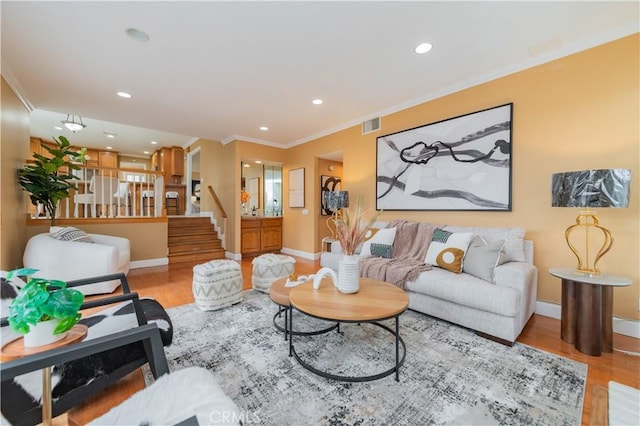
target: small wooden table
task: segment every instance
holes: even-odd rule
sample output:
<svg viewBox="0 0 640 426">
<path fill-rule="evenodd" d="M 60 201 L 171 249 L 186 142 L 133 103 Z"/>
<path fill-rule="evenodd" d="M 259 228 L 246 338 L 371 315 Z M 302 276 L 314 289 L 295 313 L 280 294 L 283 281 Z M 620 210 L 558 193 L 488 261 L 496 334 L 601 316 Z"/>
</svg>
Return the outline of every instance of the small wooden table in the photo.
<svg viewBox="0 0 640 426">
<path fill-rule="evenodd" d="M 0 351 L 0 356 L 3 362 L 51 350 L 78 342 L 82 340 L 86 337 L 88 330 L 88 326 L 81 324 L 75 324 L 67 333 L 64 338 L 47 345 L 32 347 L 25 347 L 23 337 L 12 340 L 4 344 Z M 52 400 L 51 377 L 51 365 L 42 370 L 43 375 L 42 404 L 42 420 L 44 426 L 50 426 L 52 422 Z"/>
<path fill-rule="evenodd" d="M 405 359 L 406 353 L 406 346 L 399 333 L 399 317 L 408 307 L 409 300 L 405 291 L 389 283 L 365 278 L 361 278 L 359 292 L 352 294 L 342 294 L 327 278 L 322 282 L 319 289 L 313 289 L 313 283 L 309 281 L 294 288 L 288 293 L 291 307 L 310 316 L 330 321 L 350 323 L 371 323 L 391 333 L 395 338 L 395 365 L 390 369 L 376 375 L 354 377 L 348 376 L 340 376 L 321 371 L 313 367 L 301 359 L 295 351 L 292 335 L 289 341 L 290 352 L 303 367 L 323 377 L 339 381 L 358 382 L 376 380 L 395 373 L 395 380 L 399 382 L 399 370 Z M 377 321 L 395 319 L 395 331 Z M 293 315 L 289 315 L 289 329 L 293 328 L 292 319 Z M 400 358 L 400 344 L 404 350 Z"/>
<path fill-rule="evenodd" d="M 580 273 L 570 268 L 550 268 L 550 274 L 562 279 L 562 289 L 561 336 L 562 340 L 575 345 L 577 350 L 590 356 L 600 356 L 602 352 L 610 353 L 613 349 L 612 339 L 613 287 L 620 286 L 629 286 L 632 282 L 630 278 L 608 274 L 591 275 Z"/>
</svg>

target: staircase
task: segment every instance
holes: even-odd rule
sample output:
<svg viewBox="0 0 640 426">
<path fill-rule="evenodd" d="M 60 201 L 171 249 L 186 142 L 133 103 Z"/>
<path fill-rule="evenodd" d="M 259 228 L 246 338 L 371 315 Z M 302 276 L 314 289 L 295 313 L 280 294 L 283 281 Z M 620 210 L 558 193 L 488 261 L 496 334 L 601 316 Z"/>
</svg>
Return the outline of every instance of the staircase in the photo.
<svg viewBox="0 0 640 426">
<path fill-rule="evenodd" d="M 185 216 L 181 217 L 168 217 L 168 258 L 170 264 L 189 261 L 206 261 L 225 258 L 225 251 L 221 246 L 221 242 L 213 225 L 208 217 L 192 217 Z"/>
</svg>

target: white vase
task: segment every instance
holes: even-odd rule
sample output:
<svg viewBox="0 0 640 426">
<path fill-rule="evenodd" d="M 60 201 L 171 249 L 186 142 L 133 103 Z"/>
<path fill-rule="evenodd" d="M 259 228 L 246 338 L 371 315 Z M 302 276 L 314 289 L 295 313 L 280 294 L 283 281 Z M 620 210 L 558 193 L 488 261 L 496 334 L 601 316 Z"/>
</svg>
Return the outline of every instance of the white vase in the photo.
<svg viewBox="0 0 640 426">
<path fill-rule="evenodd" d="M 355 256 L 343 255 L 339 262 L 338 271 L 338 282 L 336 286 L 339 291 L 343 293 L 349 294 L 358 292 L 359 288 L 359 271 L 358 258 Z"/>
<path fill-rule="evenodd" d="M 38 323 L 34 326 L 30 324 L 30 331 L 24 335 L 24 347 L 33 347 L 46 345 L 58 341 L 66 336 L 66 332 L 60 334 L 54 335 L 54 330 L 61 321 L 58 319 L 51 319 L 53 320 L 43 321 Z"/>
</svg>

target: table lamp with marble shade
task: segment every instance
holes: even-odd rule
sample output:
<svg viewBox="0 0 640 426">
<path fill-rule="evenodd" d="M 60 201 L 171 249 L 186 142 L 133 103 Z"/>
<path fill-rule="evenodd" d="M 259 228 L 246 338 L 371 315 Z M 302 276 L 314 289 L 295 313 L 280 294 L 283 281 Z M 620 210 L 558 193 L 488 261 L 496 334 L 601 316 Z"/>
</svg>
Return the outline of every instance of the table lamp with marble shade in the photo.
<svg viewBox="0 0 640 426">
<path fill-rule="evenodd" d="M 334 224 L 340 217 L 340 209 L 349 207 L 349 198 L 348 191 L 324 191 L 324 198 L 325 208 L 332 210 L 332 215 L 328 218 L 327 222 L 327 226 L 331 232 L 332 238 L 336 237 L 334 229 L 329 225 L 333 219 Z"/>
<path fill-rule="evenodd" d="M 631 172 L 627 169 L 596 169 L 556 173 L 552 175 L 552 207 L 577 207 L 583 209 L 577 217 L 575 223 L 566 229 L 565 236 L 568 245 L 578 260 L 577 272 L 589 275 L 597 275 L 601 273 L 597 266 L 598 262 L 611 248 L 613 241 L 612 234 L 608 229 L 601 225 L 598 216 L 591 208 L 628 207 L 630 190 Z M 584 237 L 582 254 L 575 246 L 581 241 L 580 232 Z M 597 251 L 592 251 L 594 243 L 599 240 L 603 241 Z"/>
</svg>

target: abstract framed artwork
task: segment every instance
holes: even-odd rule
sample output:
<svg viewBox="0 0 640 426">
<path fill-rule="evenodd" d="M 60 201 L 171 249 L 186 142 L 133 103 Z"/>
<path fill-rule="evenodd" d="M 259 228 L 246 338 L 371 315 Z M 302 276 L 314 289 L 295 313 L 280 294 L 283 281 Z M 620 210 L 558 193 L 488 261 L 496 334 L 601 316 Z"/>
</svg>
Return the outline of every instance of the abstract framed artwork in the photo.
<svg viewBox="0 0 640 426">
<path fill-rule="evenodd" d="M 512 122 L 513 103 L 502 105 L 383 136 L 377 137 L 376 166 L 376 209 L 391 210 L 511 211 Z"/>
<path fill-rule="evenodd" d="M 299 168 L 297 169 L 293 169 L 289 171 L 289 207 L 295 208 L 300 207 L 304 207 L 304 200 L 305 196 L 304 191 L 304 168 Z"/>
<path fill-rule="evenodd" d="M 328 191 L 332 192 L 341 190 L 341 178 L 333 176 L 321 175 L 321 189 L 320 193 L 321 197 L 321 216 L 328 216 L 333 214 L 332 210 L 327 208 L 325 202 L 324 197 L 324 193 Z"/>
</svg>

